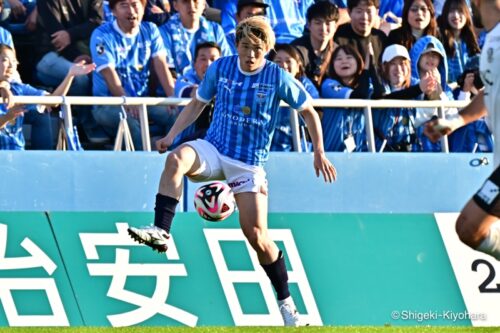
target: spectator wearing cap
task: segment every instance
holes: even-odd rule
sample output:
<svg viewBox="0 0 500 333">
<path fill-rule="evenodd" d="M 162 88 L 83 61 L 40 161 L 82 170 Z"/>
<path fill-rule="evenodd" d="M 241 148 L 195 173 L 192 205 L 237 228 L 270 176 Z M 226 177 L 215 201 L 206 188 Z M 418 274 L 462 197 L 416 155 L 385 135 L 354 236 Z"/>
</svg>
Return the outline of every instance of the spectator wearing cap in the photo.
<svg viewBox="0 0 500 333">
<path fill-rule="evenodd" d="M 232 54 L 230 47 L 225 37 L 224 31 L 220 25 L 205 18 L 202 14 L 205 8 L 205 0 L 173 0 L 173 6 L 177 13 L 172 16 L 168 21 L 159 28 L 167 53 L 167 63 L 175 69 L 176 73 L 182 75 L 185 70 L 189 69 L 192 65 L 195 49 L 197 44 L 208 41 L 214 41 L 221 47 L 222 55 L 227 56 Z"/>
<path fill-rule="evenodd" d="M 383 52 L 381 62 L 382 94 L 375 92 L 371 98 L 418 100 L 422 94 L 427 94 L 436 89 L 437 81 L 431 76 L 425 76 L 419 81 L 411 77 L 411 65 L 409 53 L 404 46 L 398 44 L 394 44 L 387 47 Z M 412 108 L 395 107 L 374 110 L 373 115 L 373 122 L 377 152 L 381 150 L 388 152 L 401 152 L 418 151 L 415 123 L 416 109 Z"/>
<path fill-rule="evenodd" d="M 270 6 L 263 1 L 265 0 L 238 0 L 236 13 L 235 18 L 236 24 L 237 24 L 246 18 L 253 16 L 267 16 L 266 10 Z M 232 53 L 235 54 L 237 53 L 236 42 L 235 29 L 226 34 L 226 38 L 231 48 Z"/>
<path fill-rule="evenodd" d="M 328 68 L 335 45 L 333 39 L 337 27 L 336 25 L 339 18 L 339 12 L 336 6 L 327 1 L 322 1 L 314 4 L 309 7 L 306 13 L 308 33 L 305 33 L 301 38 L 295 39 L 292 43 L 301 53 L 306 76 L 313 82 L 318 89 L 321 85 L 322 80 Z"/>
<path fill-rule="evenodd" d="M 351 21 L 338 27 L 333 40 L 339 45 L 349 45 L 353 47 L 362 55 L 369 54 L 368 45 L 371 44 L 373 49 L 373 56 L 372 63 L 377 73 L 379 73 L 379 60 L 385 45 L 386 36 L 384 32 L 373 27 L 377 21 L 378 16 L 379 0 L 348 0 L 348 10 Z"/>
</svg>

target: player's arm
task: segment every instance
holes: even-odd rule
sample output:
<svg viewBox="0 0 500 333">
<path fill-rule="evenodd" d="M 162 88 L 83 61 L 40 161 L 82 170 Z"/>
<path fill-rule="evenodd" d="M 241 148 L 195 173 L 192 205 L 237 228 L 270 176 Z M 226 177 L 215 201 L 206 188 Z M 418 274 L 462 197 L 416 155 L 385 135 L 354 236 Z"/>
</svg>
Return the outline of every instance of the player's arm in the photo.
<svg viewBox="0 0 500 333">
<path fill-rule="evenodd" d="M 311 105 L 308 105 L 301 110 L 301 114 L 303 117 L 308 129 L 312 142 L 314 149 L 314 167 L 318 178 L 321 171 L 322 174 L 326 182 L 332 182 L 336 180 L 337 175 L 335 167 L 333 165 L 326 157 L 324 150 L 322 129 L 320 119 L 317 113 Z"/>
<path fill-rule="evenodd" d="M 157 149 L 159 153 L 163 153 L 167 151 L 168 147 L 172 145 L 173 141 L 177 135 L 194 122 L 199 116 L 203 110 L 206 103 L 194 97 L 184 108 L 177 118 L 174 124 L 166 136 L 156 142 Z"/>
<path fill-rule="evenodd" d="M 484 91 L 482 90 L 474 97 L 472 101 L 455 116 L 448 119 L 434 119 L 426 123 L 424 130 L 424 133 L 430 140 L 435 142 L 441 138 L 442 136 L 450 134 L 458 128 L 468 124 L 487 115 L 487 110 L 484 101 Z"/>
</svg>

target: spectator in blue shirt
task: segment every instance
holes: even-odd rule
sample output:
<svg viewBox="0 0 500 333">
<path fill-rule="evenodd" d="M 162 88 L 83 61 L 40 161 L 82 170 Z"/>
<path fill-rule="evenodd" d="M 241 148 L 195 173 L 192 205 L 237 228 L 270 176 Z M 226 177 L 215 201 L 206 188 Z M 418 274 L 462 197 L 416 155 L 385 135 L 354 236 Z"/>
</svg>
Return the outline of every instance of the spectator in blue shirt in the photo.
<svg viewBox="0 0 500 333">
<path fill-rule="evenodd" d="M 372 47 L 368 45 L 370 52 L 366 54 L 364 62 L 358 51 L 352 45 L 339 45 L 334 51 L 327 78 L 323 81 L 320 94 L 323 98 L 342 99 L 369 99 L 373 88 L 370 83 L 370 79 L 373 78 L 373 66 L 371 66 L 373 55 Z M 323 109 L 322 126 L 324 130 L 324 143 L 326 151 L 349 152 L 358 152 L 367 151 L 366 135 L 365 130 L 365 118 L 362 109 L 356 108 L 348 108 L 331 107 Z"/>
<path fill-rule="evenodd" d="M 435 90 L 438 83 L 432 76 L 428 75 L 423 77 L 419 81 L 411 77 L 411 66 L 409 53 L 403 45 L 393 44 L 386 48 L 382 56 L 382 94 L 378 96 L 376 91 L 371 98 L 396 99 L 419 99 L 423 93 L 428 94 Z M 416 110 L 414 107 L 392 107 L 372 110 L 376 149 L 378 151 L 382 150 L 390 152 L 401 152 L 418 151 L 419 147 L 416 132 L 415 120 Z"/>
<path fill-rule="evenodd" d="M 167 54 L 167 63 L 172 66 L 173 65 L 177 74 L 183 74 L 183 71 L 191 66 L 196 45 L 205 41 L 214 41 L 221 47 L 222 55 L 226 56 L 232 54 L 230 47 L 226 40 L 224 32 L 220 25 L 205 18 L 202 14 L 205 8 L 205 0 L 174 0 L 173 3 L 174 8 L 177 12 L 163 25 L 159 28 L 163 39 Z"/>
<path fill-rule="evenodd" d="M 237 24 L 238 23 L 247 18 L 253 16 L 267 16 L 267 8 L 270 6 L 263 0 L 238 0 L 235 18 Z M 226 38 L 231 48 L 232 53 L 235 54 L 237 53 L 236 42 L 235 40 L 236 38 L 234 29 L 227 33 L 226 34 Z"/>
<path fill-rule="evenodd" d="M 187 98 L 192 98 L 196 96 L 197 89 L 204 77 L 208 67 L 216 60 L 221 57 L 221 50 L 218 44 L 214 42 L 205 42 L 198 44 L 195 50 L 195 60 L 192 68 L 188 70 L 185 74 L 177 78 L 174 89 L 175 95 L 176 97 Z M 211 101 L 205 108 L 200 116 L 195 122 L 180 133 L 175 139 L 173 144 L 173 148 L 184 142 L 196 139 L 197 138 L 203 138 L 209 126 L 211 120 L 213 108 L 213 101 Z"/>
<path fill-rule="evenodd" d="M 304 74 L 304 67 L 302 63 L 302 58 L 298 50 L 293 46 L 289 44 L 276 44 L 271 59 L 294 77 L 301 83 L 312 98 L 319 98 L 319 94 L 317 89 L 311 80 Z M 278 119 L 271 146 L 271 151 L 292 151 L 294 147 L 293 148 L 292 130 L 290 120 L 290 113 L 294 111 L 288 107 L 281 107 L 278 114 Z M 300 122 L 299 126 L 305 126 L 302 119 L 299 116 Z M 301 138 L 304 140 L 307 138 Z"/>
<path fill-rule="evenodd" d="M 97 67 L 93 77 L 93 96 L 119 96 L 140 97 L 149 96 L 150 68 L 154 71 L 166 96 L 173 96 L 174 81 L 166 63 L 166 52 L 158 29 L 154 23 L 148 22 L 142 22 L 145 0 L 110 0 L 110 6 L 116 19 L 100 26 L 93 32 L 90 45 L 93 59 Z M 120 121 L 121 107 L 117 106 L 100 105 L 94 107 L 93 114 L 97 122 L 102 125 L 109 135 L 115 136 Z M 148 107 L 147 111 L 150 120 L 166 132 L 175 121 L 176 113 L 165 107 Z M 142 142 L 138 106 L 125 106 L 128 115 L 127 119 L 135 149 L 138 150 L 142 149 Z"/>
<path fill-rule="evenodd" d="M 307 9 L 316 1 L 312 0 L 289 1 L 291 0 L 264 0 L 269 6 L 268 16 L 272 27 L 276 35 L 276 39 L 278 43 L 289 43 L 295 39 L 303 35 L 306 23 L 306 15 Z M 224 4 L 218 5 L 221 9 L 222 24 L 226 34 L 233 32 L 236 24 L 235 15 L 237 9 L 236 0 L 225 0 Z"/>
<path fill-rule="evenodd" d="M 72 81 L 75 76 L 86 75 L 95 69 L 95 65 L 82 62 L 73 64 L 70 68 L 66 76 L 59 86 L 50 94 L 47 92 L 17 81 L 11 81 L 12 76 L 16 73 L 17 60 L 14 52 L 8 45 L 0 45 L 0 81 L 9 81 L 10 86 L 10 90 L 13 95 L 28 96 L 40 96 L 44 95 L 59 96 L 63 96 L 67 93 Z M 0 107 L 0 149 L 19 150 L 24 150 L 25 142 L 22 132 L 23 117 L 26 112 L 38 112 L 43 113 L 45 110 L 45 106 L 21 105 L 14 106 L 9 108 L 2 104 Z M 51 137 L 50 132 L 54 130 L 51 126 L 49 114 L 47 117 L 41 117 L 40 122 L 36 124 L 32 130 L 32 140 L 35 144 L 38 139 L 44 140 L 47 136 Z M 46 118 L 47 122 L 43 121 Z"/>
</svg>

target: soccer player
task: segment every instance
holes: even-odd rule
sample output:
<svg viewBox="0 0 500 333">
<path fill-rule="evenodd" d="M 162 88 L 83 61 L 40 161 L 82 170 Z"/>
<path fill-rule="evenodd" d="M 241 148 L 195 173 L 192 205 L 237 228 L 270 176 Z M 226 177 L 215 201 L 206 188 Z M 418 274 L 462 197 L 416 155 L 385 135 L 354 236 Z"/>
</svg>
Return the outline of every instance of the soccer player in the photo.
<svg viewBox="0 0 500 333">
<path fill-rule="evenodd" d="M 301 112 L 309 131 L 314 149 L 314 167 L 317 177 L 321 173 L 327 183 L 336 179 L 336 170 L 324 153 L 321 125 L 318 115 L 310 104 L 311 98 L 300 83 L 276 64 L 265 59 L 267 52 L 273 48 L 275 41 L 274 33 L 264 18 L 256 16 L 242 21 L 236 28 L 236 38 L 238 55 L 220 58 L 209 67 L 203 80 L 197 90 L 196 95 L 180 114 L 176 122 L 168 134 L 156 143 L 159 152 L 164 153 L 171 146 L 174 139 L 181 131 L 194 122 L 208 102 L 217 94 L 212 122 L 204 139 L 184 143 L 169 154 L 161 178 L 156 201 L 154 226 L 137 228 L 131 227 L 128 231 L 132 238 L 162 252 L 167 250 L 166 244 L 177 204 L 182 192 L 182 182 L 184 174 L 196 182 L 225 178 L 233 190 L 239 211 L 240 225 L 244 234 L 255 251 L 277 294 L 280 311 L 287 326 L 299 326 L 299 317 L 288 288 L 288 278 L 283 254 L 269 237 L 267 229 L 267 181 L 263 166 L 267 159 L 279 108 L 279 101 L 283 100 Z"/>
<path fill-rule="evenodd" d="M 436 141 L 443 135 L 449 134 L 458 128 L 482 117 L 488 115 L 490 120 L 493 134 L 497 140 L 500 136 L 500 108 L 500 45 L 500 0 L 474 0 L 478 8 L 483 25 L 488 32 L 482 51 L 480 61 L 480 73 L 485 86 L 484 90 L 479 93 L 466 108 L 462 109 L 454 119 L 437 119 L 426 124 L 425 132 L 431 139 Z M 500 229 L 493 224 L 500 218 L 499 188 L 500 184 L 500 142 L 497 141 L 494 148 L 494 165 L 496 169 L 486 181 L 481 188 L 466 205 L 458 218 L 456 225 L 456 230 L 461 241 L 472 248 L 490 255 L 500 261 Z"/>
</svg>

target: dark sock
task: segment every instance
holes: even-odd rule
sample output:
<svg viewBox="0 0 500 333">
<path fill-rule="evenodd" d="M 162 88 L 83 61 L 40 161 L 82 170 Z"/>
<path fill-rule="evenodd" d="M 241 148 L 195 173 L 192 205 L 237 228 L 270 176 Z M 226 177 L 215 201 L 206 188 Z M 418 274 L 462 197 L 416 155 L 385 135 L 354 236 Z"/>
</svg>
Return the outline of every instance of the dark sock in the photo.
<svg viewBox="0 0 500 333">
<path fill-rule="evenodd" d="M 169 233 L 175 213 L 176 207 L 179 202 L 177 199 L 167 196 L 163 195 L 159 193 L 156 195 L 155 212 L 154 225 L 168 232 Z"/>
<path fill-rule="evenodd" d="M 282 300 L 288 298 L 290 294 L 288 286 L 288 277 L 284 257 L 280 250 L 278 258 L 275 262 L 265 265 L 261 265 L 265 271 L 271 282 L 277 294 L 277 299 Z"/>
</svg>

